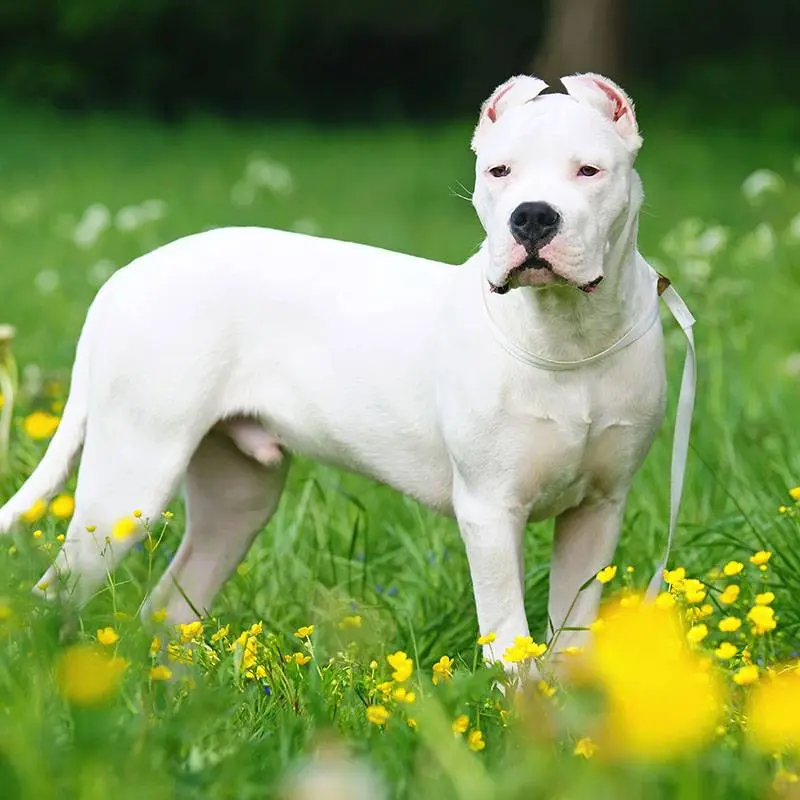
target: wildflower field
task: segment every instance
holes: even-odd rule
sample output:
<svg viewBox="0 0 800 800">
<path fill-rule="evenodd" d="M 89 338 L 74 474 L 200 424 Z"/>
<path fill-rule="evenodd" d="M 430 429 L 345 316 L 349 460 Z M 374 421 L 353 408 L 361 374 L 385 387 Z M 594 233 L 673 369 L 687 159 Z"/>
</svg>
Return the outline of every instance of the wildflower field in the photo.
<svg viewBox="0 0 800 800">
<path fill-rule="evenodd" d="M 491 644 L 492 632 L 477 629 L 467 565 L 455 524 L 370 481 L 298 459 L 280 508 L 205 620 L 168 631 L 156 615 L 143 626 L 138 608 L 180 542 L 184 510 L 177 500 L 160 519 L 138 520 L 136 509 L 120 509 L 122 528 L 144 523 L 149 535 L 83 611 L 42 604 L 30 592 L 59 548 L 72 510 L 73 478 L 53 502 L 37 504 L 0 549 L 0 798 L 459 798 L 663 798 L 800 797 L 800 152 L 788 134 L 745 135 L 641 106 L 645 146 L 638 162 L 648 196 L 640 226 L 641 249 L 676 285 L 698 318 L 699 390 L 681 524 L 662 595 L 651 605 L 640 597 L 666 541 L 672 410 L 631 494 L 619 552 L 598 577 L 608 594 L 589 650 L 562 652 L 564 670 L 554 675 L 543 640 L 551 528 L 532 525 L 526 540 L 527 603 L 534 639 L 517 641 L 506 657 L 540 674 L 520 686 L 482 662 L 478 640 Z M 1 418 L 11 422 L 7 454 L 0 429 L 0 502 L 8 498 L 40 458 L 62 410 L 76 338 L 94 291 L 116 268 L 162 242 L 213 226 L 259 224 L 360 241 L 455 262 L 470 255 L 481 231 L 465 196 L 472 181 L 469 120 L 447 126 L 343 131 L 227 124 L 205 119 L 170 128 L 125 118 L 65 119 L 42 112 L 0 114 L 0 322 L 16 327 L 14 342 L 0 345 L 0 369 L 6 380 Z M 682 367 L 683 336 L 665 317 L 672 402 Z"/>
</svg>

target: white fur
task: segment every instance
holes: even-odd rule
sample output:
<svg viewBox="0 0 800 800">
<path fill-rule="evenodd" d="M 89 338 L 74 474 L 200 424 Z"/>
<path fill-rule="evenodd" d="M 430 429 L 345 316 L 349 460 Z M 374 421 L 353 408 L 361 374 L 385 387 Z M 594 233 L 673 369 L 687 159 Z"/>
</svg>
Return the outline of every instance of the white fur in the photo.
<svg viewBox="0 0 800 800">
<path fill-rule="evenodd" d="M 105 544 L 116 520 L 138 509 L 155 518 L 185 480 L 189 523 L 182 546 L 150 600 L 150 609 L 165 605 L 171 622 L 185 621 L 204 611 L 277 506 L 292 451 L 366 474 L 457 518 L 468 554 L 481 633 L 496 632 L 495 655 L 529 632 L 524 606 L 522 538 L 527 521 L 557 518 L 549 610 L 552 628 L 587 625 L 597 611 L 599 585 L 582 593 L 567 617 L 579 587 L 612 558 L 630 484 L 664 416 L 665 382 L 661 327 L 657 324 L 638 342 L 598 363 L 574 371 L 544 372 L 514 359 L 496 340 L 486 311 L 515 343 L 545 357 L 571 361 L 589 356 L 617 341 L 653 303 L 653 274 L 637 256 L 635 223 L 642 197 L 629 139 L 587 94 L 537 96 L 541 82 L 526 77 L 520 90 L 507 92 L 490 119 L 480 119 L 474 142 L 477 153 L 475 205 L 488 234 L 483 247 L 462 266 L 452 266 L 366 246 L 259 228 L 220 229 L 180 239 L 136 260 L 106 283 L 91 307 L 78 346 L 71 393 L 62 422 L 39 468 L 0 512 L 1 532 L 38 498 L 54 494 L 83 446 L 75 509 L 63 550 L 44 578 L 47 596 L 69 590 L 85 601 L 143 533 Z M 539 200 L 555 204 L 564 218 L 564 229 L 552 242 L 553 268 L 562 278 L 518 275 L 514 290 L 503 296 L 490 292 L 520 257 L 509 242 L 508 215 L 519 202 Z M 605 168 L 601 177 L 577 180 L 574 170 L 586 162 Z M 496 180 L 484 171 L 496 162 L 512 165 L 511 176 Z M 606 279 L 590 297 L 574 288 L 599 274 Z M 560 647 L 577 642 L 580 632 L 559 635 Z"/>
</svg>

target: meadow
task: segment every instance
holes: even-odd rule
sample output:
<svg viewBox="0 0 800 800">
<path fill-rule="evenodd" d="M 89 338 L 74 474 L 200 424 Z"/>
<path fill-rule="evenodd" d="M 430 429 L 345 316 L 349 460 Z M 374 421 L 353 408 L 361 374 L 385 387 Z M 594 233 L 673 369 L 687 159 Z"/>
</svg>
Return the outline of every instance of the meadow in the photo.
<svg viewBox="0 0 800 800">
<path fill-rule="evenodd" d="M 498 691 L 499 672 L 481 665 L 467 564 L 455 524 L 368 480 L 297 459 L 281 507 L 201 625 L 167 633 L 169 655 L 162 655 L 137 617 L 142 599 L 177 547 L 184 518 L 179 500 L 164 518 L 146 521 L 149 536 L 81 613 L 36 602 L 29 591 L 51 560 L 66 529 L 73 481 L 53 505 L 36 509 L 0 547 L 0 795 L 4 798 L 243 798 L 290 797 L 494 798 L 689 798 L 799 796 L 800 718 L 800 489 L 800 433 L 800 150 L 788 135 L 749 134 L 666 111 L 640 112 L 645 144 L 638 163 L 648 197 L 640 225 L 640 249 L 674 283 L 696 315 L 700 379 L 686 490 L 670 577 L 659 607 L 671 623 L 636 604 L 665 545 L 672 419 L 683 356 L 683 336 L 666 315 L 671 401 L 665 425 L 634 486 L 607 591 L 622 602 L 612 607 L 605 661 L 589 663 L 576 690 L 550 679 L 520 695 Z M 204 117 L 169 127 L 128 117 L 61 117 L 50 112 L 7 109 L 0 117 L 0 320 L 17 328 L 12 350 L 19 372 L 7 474 L 0 474 L 0 501 L 8 498 L 40 458 L 64 401 L 75 342 L 91 297 L 109 274 L 138 255 L 178 236 L 221 225 L 264 225 L 353 240 L 453 262 L 465 261 L 482 236 L 466 196 L 472 183 L 471 121 L 432 126 L 338 129 L 224 122 Z M 534 640 L 544 632 L 551 528 L 537 524 L 526 537 L 527 605 Z"/>
</svg>

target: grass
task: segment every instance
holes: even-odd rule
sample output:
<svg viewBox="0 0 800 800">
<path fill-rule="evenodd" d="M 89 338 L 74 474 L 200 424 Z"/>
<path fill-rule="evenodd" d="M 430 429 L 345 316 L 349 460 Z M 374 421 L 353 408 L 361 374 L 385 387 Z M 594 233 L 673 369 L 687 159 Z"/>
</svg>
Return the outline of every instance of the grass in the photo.
<svg viewBox="0 0 800 800">
<path fill-rule="evenodd" d="M 34 604 L 27 592 L 51 558 L 66 524 L 50 515 L 21 529 L 0 551 L 7 611 L 0 640 L 0 776 L 4 798 L 273 797 L 287 774 L 317 744 L 339 737 L 373 765 L 396 797 L 532 797 L 709 797 L 758 794 L 774 770 L 739 746 L 736 722 L 703 757 L 676 768 L 586 763 L 549 740 L 540 724 L 505 725 L 491 671 L 475 669 L 477 629 L 466 560 L 454 524 L 365 479 L 299 461 L 279 511 L 214 606 L 213 617 L 232 628 L 228 644 L 246 627 L 263 620 L 259 658 L 270 667 L 268 696 L 261 680 L 238 679 L 232 654 L 221 648 L 221 664 L 184 668 L 196 685 L 187 690 L 177 676 L 169 683 L 147 681 L 149 636 L 136 620 L 137 606 L 179 542 L 183 513 L 176 503 L 174 521 L 153 521 L 154 552 L 139 548 L 80 617 Z M 204 118 L 174 129 L 123 118 L 63 119 L 44 112 L 12 112 L 0 116 L 0 298 L 0 320 L 18 327 L 15 354 L 25 376 L 12 446 L 13 475 L 0 482 L 0 498 L 6 498 L 39 458 L 44 444 L 27 439 L 18 423 L 26 413 L 58 403 L 83 317 L 101 276 L 158 244 L 210 226 L 252 224 L 303 229 L 450 261 L 464 260 L 481 237 L 470 205 L 457 197 L 471 183 L 470 122 L 427 128 L 322 131 L 299 127 L 235 126 Z M 800 554 L 797 517 L 777 511 L 800 478 L 797 405 L 800 328 L 800 236 L 786 233 L 800 209 L 800 184 L 791 140 L 749 138 L 736 131 L 680 126 L 665 112 L 642 120 L 646 143 L 639 164 L 648 198 L 641 224 L 641 250 L 671 276 L 697 317 L 700 384 L 682 521 L 672 561 L 699 578 L 733 558 L 748 564 L 744 595 L 764 577 L 746 561 L 755 549 L 774 553 L 766 574 L 780 619 L 776 633 L 755 639 L 751 656 L 769 661 L 790 657 L 800 638 Z M 614 586 L 644 585 L 665 543 L 672 405 L 667 422 L 634 486 L 625 521 Z M 98 628 L 113 626 L 121 638 L 114 648 L 130 662 L 122 686 L 103 706 L 86 708 L 59 695 L 53 670 L 65 651 L 58 632 L 66 620 L 78 626 L 66 641 L 92 641 Z M 400 721 L 411 712 L 394 711 L 385 732 L 365 721 L 366 692 L 390 672 L 384 656 L 402 648 L 415 660 L 420 720 L 415 731 Z M 76 247 L 71 234 L 87 207 L 101 202 L 112 212 L 151 199 L 165 201 L 165 215 L 128 232 L 111 227 L 89 248 Z M 544 631 L 550 527 L 532 525 L 527 540 L 527 607 L 534 634 Z M 251 204 L 236 204 L 248 160 L 260 154 L 289 168 L 294 191 L 255 190 Z M 742 180 L 761 167 L 777 171 L 785 185 L 753 205 L 741 193 Z M 475 755 L 449 733 L 450 721 L 462 712 L 485 733 L 487 747 Z M 311 665 L 282 667 L 282 656 L 306 648 L 291 632 L 311 621 L 316 624 Z M 456 659 L 456 679 L 433 689 L 430 668 L 444 653 Z M 674 401 L 683 355 L 680 334 L 668 336 L 670 382 Z M 336 626 L 343 615 L 360 615 L 363 627 L 345 633 Z M 707 254 L 711 225 L 723 226 L 725 243 Z M 195 642 L 195 660 L 213 658 Z"/>
</svg>

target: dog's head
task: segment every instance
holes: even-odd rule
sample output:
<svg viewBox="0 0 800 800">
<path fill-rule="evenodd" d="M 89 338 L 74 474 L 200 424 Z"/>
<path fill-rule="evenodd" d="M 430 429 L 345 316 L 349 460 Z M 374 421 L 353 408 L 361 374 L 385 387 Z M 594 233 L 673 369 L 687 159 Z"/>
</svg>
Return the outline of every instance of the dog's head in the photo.
<svg viewBox="0 0 800 800">
<path fill-rule="evenodd" d="M 634 179 L 633 164 L 641 143 L 632 103 L 623 90 L 602 75 L 584 74 L 561 78 L 568 94 L 541 94 L 547 84 L 531 76 L 515 76 L 499 86 L 483 106 L 471 145 L 476 155 L 476 180 L 473 203 L 487 235 L 489 259 L 488 280 L 495 291 L 504 292 L 515 286 L 540 286 L 568 283 L 590 294 L 604 278 L 604 258 L 621 220 L 626 218 Z"/>
</svg>

